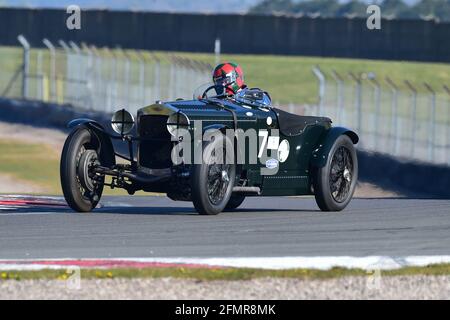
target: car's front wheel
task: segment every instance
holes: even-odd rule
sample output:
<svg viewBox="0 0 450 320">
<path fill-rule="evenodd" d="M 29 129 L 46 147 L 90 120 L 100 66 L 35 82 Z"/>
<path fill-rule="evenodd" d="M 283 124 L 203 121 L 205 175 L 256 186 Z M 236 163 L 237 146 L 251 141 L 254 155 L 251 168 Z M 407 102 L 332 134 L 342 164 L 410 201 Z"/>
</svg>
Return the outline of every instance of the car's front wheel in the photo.
<svg viewBox="0 0 450 320">
<path fill-rule="evenodd" d="M 103 191 L 104 183 L 104 176 L 97 175 L 92 171 L 92 167 L 99 164 L 98 147 L 99 144 L 94 135 L 86 127 L 80 126 L 73 131 L 66 140 L 62 153 L 60 165 L 60 175 L 62 190 L 65 198 L 69 206 L 74 210 L 80 212 L 88 212 L 95 208 L 100 200 Z"/>
<path fill-rule="evenodd" d="M 313 169 L 313 184 L 316 202 L 322 211 L 341 211 L 348 205 L 352 198 L 356 186 L 358 175 L 358 162 L 355 148 L 351 139 L 346 135 L 341 135 L 335 142 L 330 151 L 326 165 L 320 168 Z"/>
<path fill-rule="evenodd" d="M 233 210 L 238 208 L 243 202 L 245 199 L 245 195 L 233 194 L 227 204 L 225 208 L 225 210 Z"/>
<path fill-rule="evenodd" d="M 217 135 L 214 139 L 203 146 L 203 160 L 202 164 L 197 164 L 193 166 L 192 179 L 192 198 L 194 206 L 199 213 L 203 215 L 214 215 L 219 213 L 224 210 L 230 199 L 235 180 L 236 168 L 235 164 L 225 160 L 232 155 L 227 154 L 227 145 L 231 145 L 228 138 L 223 135 Z"/>
</svg>

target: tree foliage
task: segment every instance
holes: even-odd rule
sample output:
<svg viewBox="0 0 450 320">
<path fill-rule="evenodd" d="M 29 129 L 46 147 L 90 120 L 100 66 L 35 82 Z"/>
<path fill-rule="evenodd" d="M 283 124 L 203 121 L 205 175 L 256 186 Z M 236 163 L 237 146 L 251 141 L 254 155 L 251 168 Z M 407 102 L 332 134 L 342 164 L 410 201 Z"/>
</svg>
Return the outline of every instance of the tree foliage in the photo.
<svg viewBox="0 0 450 320">
<path fill-rule="evenodd" d="M 319 15 L 325 17 L 341 17 L 354 16 L 367 17 L 366 10 L 369 4 L 362 0 L 351 0 L 344 2 L 336 0 L 303 0 L 299 1 L 291 0 L 263 0 L 249 10 L 250 13 L 266 14 L 283 13 L 313 15 Z M 450 21 L 450 0 L 420 0 L 413 5 L 409 5 L 402 0 L 383 0 L 378 3 L 381 9 L 383 17 L 411 19 L 436 18 L 442 21 Z"/>
</svg>

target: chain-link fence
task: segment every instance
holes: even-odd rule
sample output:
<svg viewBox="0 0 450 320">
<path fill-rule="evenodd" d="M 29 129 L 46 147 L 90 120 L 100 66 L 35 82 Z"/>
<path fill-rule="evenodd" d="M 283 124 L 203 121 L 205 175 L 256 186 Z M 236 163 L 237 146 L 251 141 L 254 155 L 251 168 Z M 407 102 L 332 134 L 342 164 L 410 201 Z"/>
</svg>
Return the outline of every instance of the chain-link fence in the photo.
<svg viewBox="0 0 450 320">
<path fill-rule="evenodd" d="M 133 112 L 141 107 L 158 100 L 190 99 L 195 89 L 210 80 L 212 65 L 167 53 L 105 48 L 98 48 L 91 45 L 60 41 L 56 45 L 44 38 L 45 49 L 31 48 L 25 38 L 19 37 L 23 50 L 13 49 L 3 50 L 5 56 L 0 74 L 0 96 L 19 97 L 61 103 L 69 103 L 80 108 L 105 112 L 111 112 L 123 107 Z M 330 117 L 336 125 L 346 126 L 356 131 L 360 136 L 359 149 L 389 154 L 396 157 L 433 163 L 450 165 L 450 89 L 444 85 L 439 88 L 432 88 L 428 83 L 415 83 L 405 80 L 402 84 L 393 82 L 390 78 L 379 79 L 372 73 L 355 74 L 351 72 L 342 75 L 334 71 L 325 74 L 316 66 L 313 71 L 319 82 L 319 104 L 311 106 L 294 103 L 281 107 L 291 112 L 308 115 L 320 115 Z"/>
<path fill-rule="evenodd" d="M 445 164 L 450 165 L 450 90 L 445 84 L 440 88 L 433 88 L 427 83 L 416 84 L 406 80 L 401 85 L 393 82 L 390 78 L 378 79 L 371 73 L 356 75 L 352 73 L 340 74 L 334 71 L 327 75 L 316 66 L 313 71 L 319 82 L 319 101 L 316 106 L 286 107 L 288 110 L 309 115 L 320 115 L 330 117 L 336 125 L 341 125 L 354 129 L 360 136 L 359 149 L 383 153 L 398 157 L 438 164 Z"/>
<path fill-rule="evenodd" d="M 23 50 L 15 52 L 15 57 L 10 57 L 11 65 L 1 73 L 0 82 L 0 95 L 8 97 L 19 97 L 63 104 L 68 103 L 80 108 L 105 112 L 111 112 L 123 107 L 134 113 L 139 108 L 157 100 L 173 100 L 178 98 L 191 99 L 195 89 L 210 80 L 212 68 L 209 64 L 167 53 L 105 48 L 98 48 L 92 45 L 69 43 L 60 40 L 58 44 L 51 43 L 48 39 L 42 39 L 46 49 L 31 48 L 25 38 L 19 37 Z"/>
</svg>

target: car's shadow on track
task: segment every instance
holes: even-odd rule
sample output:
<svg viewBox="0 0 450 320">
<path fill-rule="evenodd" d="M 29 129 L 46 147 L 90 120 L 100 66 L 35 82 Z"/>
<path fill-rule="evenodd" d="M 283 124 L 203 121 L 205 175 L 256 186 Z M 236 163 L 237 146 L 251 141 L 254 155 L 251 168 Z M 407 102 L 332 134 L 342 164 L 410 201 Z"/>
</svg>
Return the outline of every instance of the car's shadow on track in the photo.
<svg viewBox="0 0 450 320">
<path fill-rule="evenodd" d="M 105 214 L 111 214 L 134 215 L 193 215 L 200 216 L 194 208 L 190 207 L 113 207 L 104 207 L 96 210 L 92 213 Z M 218 215 L 232 214 L 239 213 L 268 213 L 291 212 L 309 212 L 307 213 L 316 212 L 321 212 L 318 210 L 294 209 L 282 209 L 276 208 L 270 209 L 266 208 L 262 209 L 258 208 L 241 208 L 243 209 L 227 210 L 222 212 Z"/>
<path fill-rule="evenodd" d="M 95 210 L 94 209 L 93 213 L 102 214 L 110 214 L 133 215 L 198 215 L 194 208 L 186 207 L 134 207 L 112 206 L 106 206 Z"/>
</svg>

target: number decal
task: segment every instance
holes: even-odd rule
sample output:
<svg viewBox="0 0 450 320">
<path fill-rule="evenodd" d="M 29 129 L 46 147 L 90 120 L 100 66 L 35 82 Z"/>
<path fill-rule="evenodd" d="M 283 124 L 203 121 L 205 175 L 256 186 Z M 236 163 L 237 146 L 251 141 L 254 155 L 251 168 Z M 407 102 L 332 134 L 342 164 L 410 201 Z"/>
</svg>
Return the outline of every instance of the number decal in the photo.
<svg viewBox="0 0 450 320">
<path fill-rule="evenodd" d="M 268 137 L 268 131 L 266 130 L 261 130 L 258 132 L 258 136 L 263 138 L 262 141 L 259 151 L 258 156 L 258 158 L 261 158 L 262 155 L 267 143 Z"/>
</svg>

